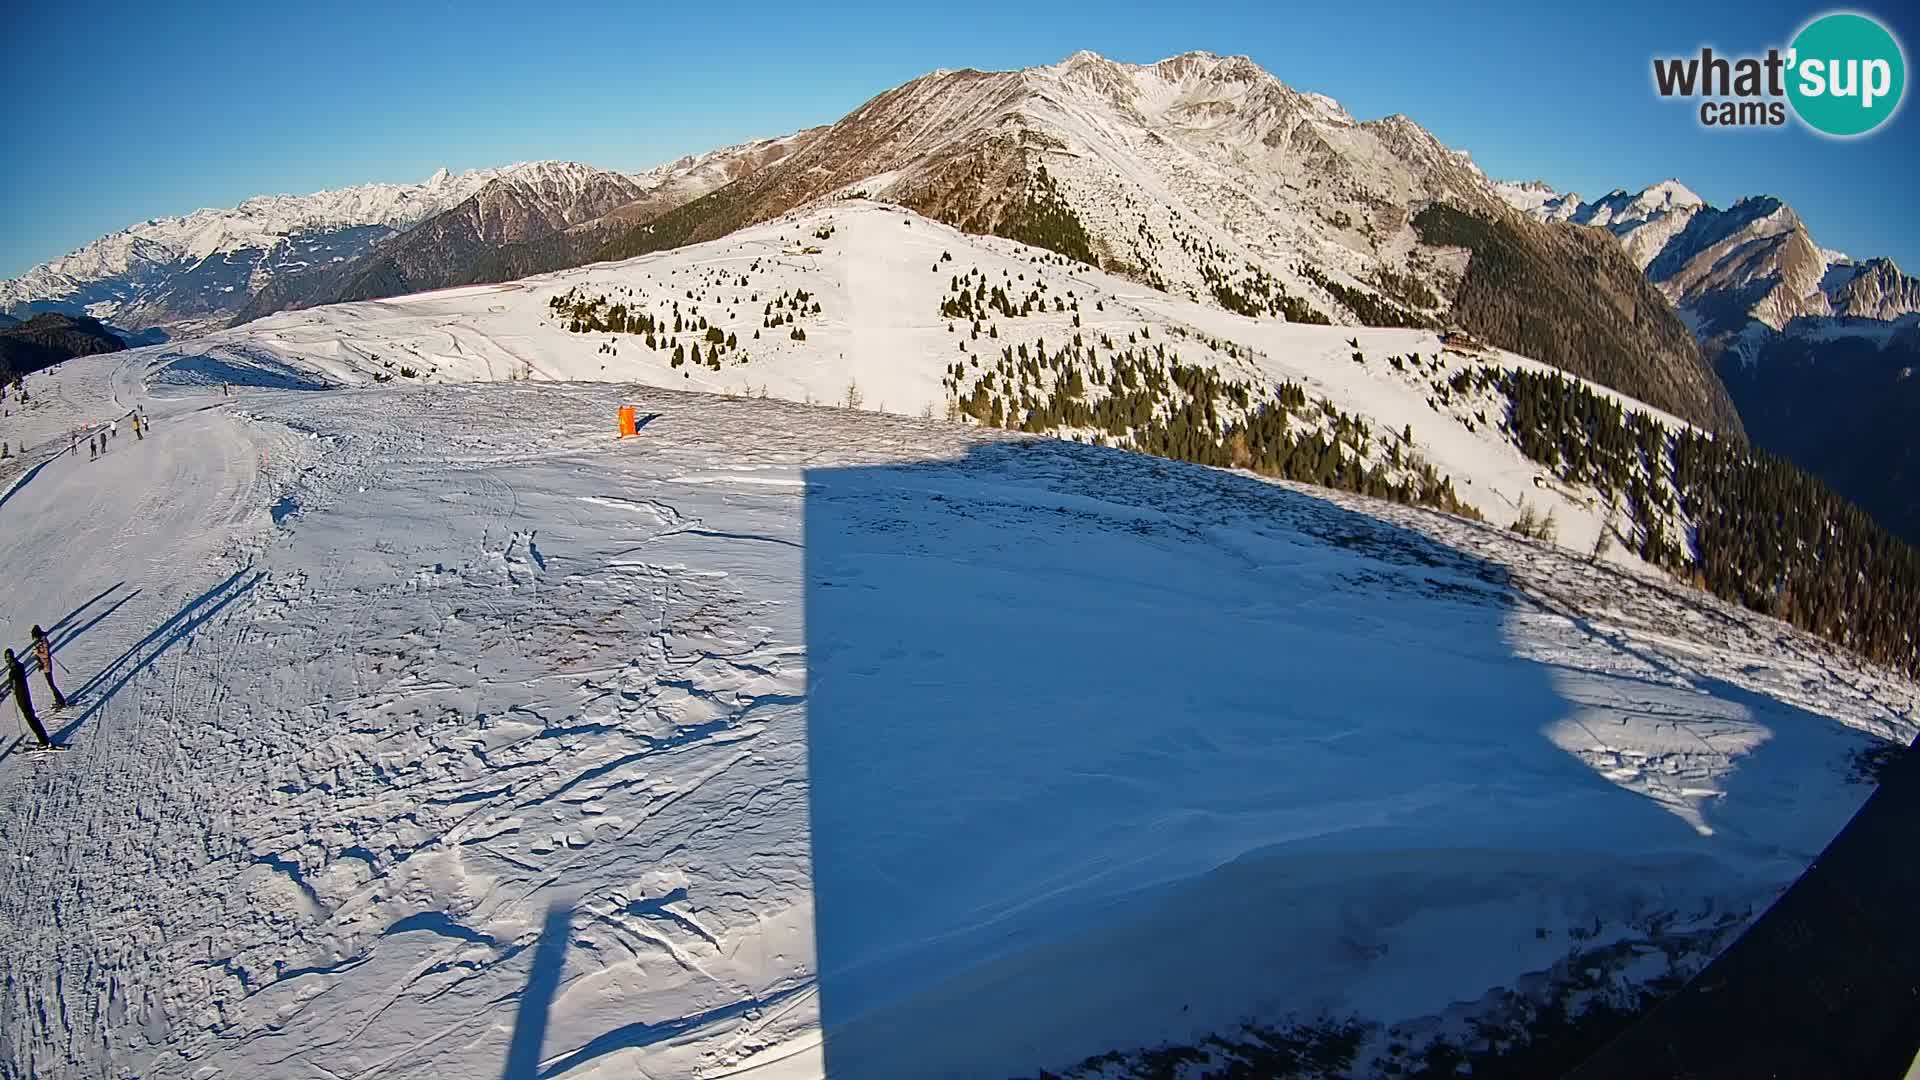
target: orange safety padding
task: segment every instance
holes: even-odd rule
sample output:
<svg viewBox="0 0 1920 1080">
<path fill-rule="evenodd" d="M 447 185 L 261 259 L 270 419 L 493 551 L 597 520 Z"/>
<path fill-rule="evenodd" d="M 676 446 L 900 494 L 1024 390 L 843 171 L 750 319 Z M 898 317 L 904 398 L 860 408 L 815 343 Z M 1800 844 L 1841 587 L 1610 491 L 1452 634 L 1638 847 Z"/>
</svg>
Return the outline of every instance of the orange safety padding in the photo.
<svg viewBox="0 0 1920 1080">
<path fill-rule="evenodd" d="M 637 435 L 636 420 L 636 406 L 624 405 L 618 409 L 618 431 L 620 438 Z"/>
</svg>

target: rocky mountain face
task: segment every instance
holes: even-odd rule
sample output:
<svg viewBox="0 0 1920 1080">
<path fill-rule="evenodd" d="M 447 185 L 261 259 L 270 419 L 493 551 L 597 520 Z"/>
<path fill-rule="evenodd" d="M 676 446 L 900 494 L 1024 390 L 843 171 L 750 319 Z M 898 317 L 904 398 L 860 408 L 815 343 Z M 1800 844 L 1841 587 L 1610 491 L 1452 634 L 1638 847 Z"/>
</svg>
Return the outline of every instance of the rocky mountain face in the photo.
<svg viewBox="0 0 1920 1080">
<path fill-rule="evenodd" d="M 1820 246 L 1795 210 L 1770 195 L 1744 198 L 1723 210 L 1707 204 L 1672 180 L 1632 196 L 1620 190 L 1592 204 L 1537 184 L 1501 184 L 1498 191 L 1511 205 L 1538 220 L 1562 220 L 1606 228 L 1645 270 L 1648 280 L 1680 309 L 1730 392 L 1755 446 L 1789 458 L 1853 500 L 1912 543 L 1920 540 L 1920 384 L 1912 376 L 1920 354 L 1920 282 L 1883 257 L 1858 261 Z"/>
<path fill-rule="evenodd" d="M 817 197 L 855 190 L 987 232 L 1051 231 L 1058 249 L 1131 272 L 1173 291 L 1206 295 L 1231 276 L 1247 277 L 1266 264 L 1301 297 L 1316 294 L 1320 309 L 1342 314 L 1340 300 L 1290 264 L 1301 259 L 1370 293 L 1357 276 L 1369 270 L 1377 244 L 1367 235 L 1404 227 L 1412 201 L 1444 197 L 1481 209 L 1492 201 L 1477 168 L 1401 117 L 1361 125 L 1324 97 L 1295 92 L 1245 58 L 1194 53 L 1149 65 L 1125 65 L 1083 52 L 1056 66 L 1006 72 L 938 71 L 877 96 L 828 129 L 779 167 L 721 191 L 609 247 L 614 251 L 653 249 L 724 234 L 740 225 L 770 219 Z"/>
<path fill-rule="evenodd" d="M 1706 336 L 1721 330 L 1736 329 L 1749 318 L 1778 329 L 1800 315 L 1829 314 L 1830 304 L 1819 286 L 1827 269 L 1827 257 L 1816 245 L 1796 213 L 1776 198 L 1745 198 L 1725 211 L 1699 206 L 1683 228 L 1655 249 L 1656 254 L 1646 265 L 1648 276 L 1679 306 L 1698 315 Z"/>
<path fill-rule="evenodd" d="M 57 313 L 42 313 L 24 321 L 10 320 L 0 327 L 0 385 L 76 356 L 115 351 L 125 348 L 126 343 L 97 320 L 86 316 L 73 316 Z"/>
<path fill-rule="evenodd" d="M 463 202 L 383 244 L 367 256 L 347 265 L 343 282 L 326 301 L 371 299 L 474 282 L 476 264 L 503 248 L 540 238 L 601 216 L 642 196 L 644 189 L 629 177 L 573 163 L 545 163 L 540 168 L 493 180 Z"/>
<path fill-rule="evenodd" d="M 1553 236 L 1553 230 L 1513 210 L 1476 166 L 1403 115 L 1358 122 L 1329 97 L 1293 90 L 1246 58 L 1191 53 L 1148 65 L 1124 65 L 1084 51 L 1057 65 L 1007 72 L 938 71 L 876 96 L 782 160 L 631 229 L 595 253 L 609 260 L 700 242 L 782 216 L 814 200 L 856 192 L 901 205 L 966 230 L 1005 236 L 1134 278 L 1143 284 L 1261 318 L 1371 325 L 1439 326 L 1458 321 L 1500 346 L 1544 348 L 1540 358 L 1601 380 L 1702 425 L 1738 433 L 1738 421 L 1718 381 L 1666 304 L 1639 284 L 1637 268 L 1613 250 Z M 1476 257 L 1472 249 L 1426 240 L 1413 224 L 1420 210 L 1436 203 L 1498 226 L 1506 273 L 1566 283 L 1570 296 L 1603 279 L 1631 294 L 1622 308 L 1595 313 L 1582 303 L 1559 306 L 1550 317 L 1568 332 L 1516 335 L 1521 320 L 1487 302 L 1460 302 Z M 1598 368 L 1572 343 L 1602 340 L 1618 347 Z"/>
<path fill-rule="evenodd" d="M 1539 221 L 1562 221 L 1608 229 L 1667 297 L 1688 314 L 1703 341 L 1746 330 L 1749 320 L 1779 332 L 1799 318 L 1837 316 L 1885 320 L 1920 311 L 1920 281 L 1902 274 L 1889 259 L 1858 261 L 1819 246 L 1798 214 L 1776 197 L 1746 197 L 1724 210 L 1713 207 L 1675 180 L 1668 180 L 1632 195 L 1620 189 L 1599 200 L 1585 203 L 1577 194 L 1559 195 L 1541 183 L 1495 185 L 1497 193 L 1511 206 Z"/>
<path fill-rule="evenodd" d="M 1834 316 L 1886 321 L 1920 311 L 1920 280 L 1902 273 L 1889 258 L 1873 258 L 1859 263 L 1830 261 L 1821 285 Z"/>
</svg>

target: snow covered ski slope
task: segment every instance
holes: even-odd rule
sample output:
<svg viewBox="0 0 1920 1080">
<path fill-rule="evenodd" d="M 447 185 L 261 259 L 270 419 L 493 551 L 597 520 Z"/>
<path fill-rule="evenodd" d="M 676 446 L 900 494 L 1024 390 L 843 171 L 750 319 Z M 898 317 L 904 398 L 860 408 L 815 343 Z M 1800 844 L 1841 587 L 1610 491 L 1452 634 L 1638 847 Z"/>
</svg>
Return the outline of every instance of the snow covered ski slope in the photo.
<svg viewBox="0 0 1920 1080">
<path fill-rule="evenodd" d="M 35 405 L 5 420 L 35 465 L 0 480 L 0 635 L 19 648 L 34 621 L 51 627 L 72 709 L 65 756 L 0 756 L 0 1077 L 1011 1077 L 1243 1023 L 1364 1025 L 1352 1073 L 1366 1076 L 1392 1043 L 1459 1037 L 1499 993 L 1613 995 L 1701 965 L 1796 876 L 1867 795 L 1875 752 L 1914 733 L 1915 690 L 1780 624 L 1466 520 L 1095 447 L 870 412 L 634 386 L 519 381 L 318 389 L 317 343 L 249 351 L 232 338 L 216 347 L 84 357 L 30 379 Z M 154 431 L 95 462 L 51 452 L 73 424 L 145 401 Z M 640 406 L 639 438 L 611 438 L 620 403 Z"/>
</svg>

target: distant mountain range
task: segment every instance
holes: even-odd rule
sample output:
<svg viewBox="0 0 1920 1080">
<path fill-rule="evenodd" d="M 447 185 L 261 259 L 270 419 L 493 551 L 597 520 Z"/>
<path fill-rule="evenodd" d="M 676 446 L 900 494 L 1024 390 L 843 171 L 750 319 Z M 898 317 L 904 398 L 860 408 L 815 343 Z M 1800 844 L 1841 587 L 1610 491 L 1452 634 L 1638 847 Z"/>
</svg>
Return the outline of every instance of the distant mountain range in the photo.
<svg viewBox="0 0 1920 1080">
<path fill-rule="evenodd" d="M 452 175 L 443 170 L 421 184 L 371 184 L 302 196 L 260 196 L 230 209 L 207 210 L 135 224 L 0 284 L 0 310 L 21 318 L 44 310 L 88 315 L 131 329 L 158 327 L 178 336 L 226 324 L 257 290 L 275 278 L 357 258 L 378 243 L 466 199 L 493 178 L 513 171 L 498 169 Z"/>
<path fill-rule="evenodd" d="M 1575 194 L 1560 194 L 1540 183 L 1496 185 L 1507 202 L 1540 220 L 1603 227 L 1614 234 L 1633 259 L 1675 304 L 1687 312 L 1704 339 L 1745 329 L 1749 320 L 1779 331 L 1798 318 L 1835 316 L 1883 321 L 1920 311 L 1920 280 L 1902 274 L 1890 259 L 1874 258 L 1861 261 L 1819 246 L 1800 217 L 1779 199 L 1768 196 L 1745 197 L 1726 210 L 1714 208 L 1677 180 L 1667 180 L 1633 195 L 1621 189 L 1588 203 Z"/>
<path fill-rule="evenodd" d="M 1591 203 L 1537 183 L 1498 185 L 1502 198 L 1537 219 L 1607 229 L 1688 322 L 1730 393 L 1755 444 L 1808 467 L 1910 541 L 1920 544 L 1920 378 L 1920 283 L 1886 258 L 1856 259 L 1819 245 L 1793 209 L 1772 196 L 1745 197 L 1722 211 L 1677 182 L 1671 179 L 1634 194 L 1619 189 Z"/>
<path fill-rule="evenodd" d="M 48 311 L 90 315 L 127 330 L 158 330 L 169 336 L 193 335 L 279 310 L 497 280 L 579 264 L 614 235 L 782 156 L 804 133 L 693 156 L 632 176 L 577 163 L 543 161 L 453 175 L 443 169 L 421 184 L 373 184 L 300 196 L 263 196 L 234 207 L 139 223 L 0 284 L 0 310 L 15 318 Z"/>
<path fill-rule="evenodd" d="M 490 180 L 474 194 L 408 230 L 381 241 L 357 257 L 275 278 L 263 285 L 231 319 L 237 324 L 277 311 L 352 300 L 373 299 L 468 284 L 501 281 L 583 264 L 607 241 L 639 223 L 704 194 L 785 155 L 806 133 L 784 138 L 763 140 L 684 158 L 642 173 L 626 175 L 568 162 L 535 162 Z"/>
</svg>

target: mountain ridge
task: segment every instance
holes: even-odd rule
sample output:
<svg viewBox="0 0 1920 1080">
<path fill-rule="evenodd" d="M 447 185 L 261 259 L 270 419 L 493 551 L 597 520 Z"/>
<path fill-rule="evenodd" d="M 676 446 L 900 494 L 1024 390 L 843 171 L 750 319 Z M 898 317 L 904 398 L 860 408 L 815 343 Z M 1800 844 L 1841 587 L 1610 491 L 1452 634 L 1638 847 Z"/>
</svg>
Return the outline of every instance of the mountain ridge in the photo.
<svg viewBox="0 0 1920 1080">
<path fill-rule="evenodd" d="M 1775 195 L 1749 195 L 1722 210 L 1670 179 L 1633 193 L 1618 188 L 1599 200 L 1585 201 L 1576 193 L 1559 194 L 1542 182 L 1495 184 L 1495 189 L 1509 205 L 1535 219 L 1604 228 L 1613 234 L 1676 306 L 1691 312 L 1702 324 L 1702 338 L 1740 329 L 1748 318 L 1778 331 L 1798 317 L 1847 316 L 1885 320 L 1920 311 L 1920 281 L 1902 273 L 1890 258 L 1858 260 L 1819 245 L 1795 210 Z"/>
<path fill-rule="evenodd" d="M 540 164 L 525 164 L 454 174 L 443 168 L 419 184 L 371 183 L 298 195 L 256 195 L 231 208 L 206 208 L 182 215 L 145 219 L 0 283 L 0 309 L 17 316 L 47 309 L 90 314 L 135 330 L 156 326 L 192 331 L 220 325 L 223 310 L 238 303 L 219 299 L 239 295 L 242 299 L 274 276 L 352 255 L 468 197 L 492 179 Z"/>
</svg>

